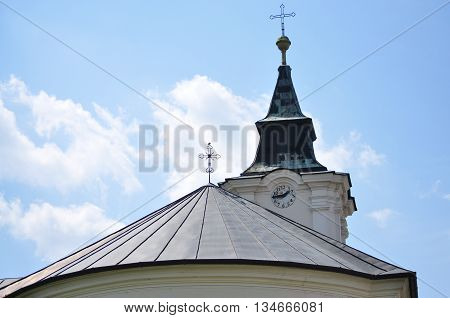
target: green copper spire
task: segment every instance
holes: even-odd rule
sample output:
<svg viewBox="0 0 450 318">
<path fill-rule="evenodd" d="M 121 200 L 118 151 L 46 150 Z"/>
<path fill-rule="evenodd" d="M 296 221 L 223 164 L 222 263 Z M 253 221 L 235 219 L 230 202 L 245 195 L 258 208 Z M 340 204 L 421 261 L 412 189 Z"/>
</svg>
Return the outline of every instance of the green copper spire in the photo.
<svg viewBox="0 0 450 318">
<path fill-rule="evenodd" d="M 291 68 L 286 62 L 286 51 L 290 48 L 291 42 L 288 37 L 284 35 L 284 23 L 282 19 L 282 36 L 277 40 L 276 44 L 282 53 L 282 62 L 278 69 L 278 78 L 268 112 L 265 118 L 256 122 L 256 126 L 260 135 L 260 139 L 258 149 L 254 161 L 250 167 L 241 174 L 244 175 L 267 174 L 276 169 L 287 169 L 302 173 L 321 171 L 328 170 L 316 160 L 313 146 L 316 136 L 313 124 L 312 119 L 307 117 L 302 113 L 291 76 Z M 284 18 L 285 16 L 282 6 L 282 14 L 278 16 L 271 16 L 271 18 Z"/>
</svg>

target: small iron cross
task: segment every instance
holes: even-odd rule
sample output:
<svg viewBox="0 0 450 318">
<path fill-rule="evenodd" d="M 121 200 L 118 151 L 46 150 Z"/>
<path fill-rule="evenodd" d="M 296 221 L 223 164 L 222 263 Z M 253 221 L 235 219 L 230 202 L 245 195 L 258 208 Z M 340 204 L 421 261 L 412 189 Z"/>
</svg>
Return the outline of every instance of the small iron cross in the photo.
<svg viewBox="0 0 450 318">
<path fill-rule="evenodd" d="M 211 143 L 208 143 L 207 148 L 206 146 L 207 150 L 206 153 L 202 153 L 198 155 L 199 158 L 208 160 L 208 166 L 205 171 L 208 173 L 208 182 L 211 183 L 210 175 L 214 172 L 214 168 L 212 166 L 212 161 L 215 160 L 219 159 L 221 156 L 215 152 L 214 148 L 212 147 Z"/>
<path fill-rule="evenodd" d="M 284 13 L 284 9 L 285 7 L 283 3 L 280 7 L 281 9 L 281 14 L 277 15 L 270 15 L 270 19 L 274 19 L 278 18 L 281 19 L 281 22 L 282 36 L 285 36 L 284 19 L 286 17 L 293 17 L 295 16 L 295 12 L 290 13 L 286 14 Z"/>
</svg>

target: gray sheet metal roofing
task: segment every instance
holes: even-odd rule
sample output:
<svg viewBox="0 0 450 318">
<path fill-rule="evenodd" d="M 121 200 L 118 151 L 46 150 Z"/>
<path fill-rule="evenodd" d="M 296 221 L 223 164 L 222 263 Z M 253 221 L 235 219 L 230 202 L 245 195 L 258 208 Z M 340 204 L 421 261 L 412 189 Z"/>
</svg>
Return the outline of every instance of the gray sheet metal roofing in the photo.
<svg viewBox="0 0 450 318">
<path fill-rule="evenodd" d="M 25 288 L 40 285 L 46 282 L 90 272 L 123 268 L 135 266 L 160 265 L 182 263 L 244 263 L 295 266 L 353 274 L 368 277 L 372 279 L 405 276 L 414 276 L 414 273 L 395 266 L 361 252 L 315 231 L 213 185 L 206 185 L 170 204 L 148 215 L 91 245 L 84 248 L 0 290 L 0 297 L 18 293 Z"/>
<path fill-rule="evenodd" d="M 11 284 L 20 279 L 21 278 L 3 278 L 5 279 L 0 279 L 0 289 L 1 289 Z"/>
</svg>

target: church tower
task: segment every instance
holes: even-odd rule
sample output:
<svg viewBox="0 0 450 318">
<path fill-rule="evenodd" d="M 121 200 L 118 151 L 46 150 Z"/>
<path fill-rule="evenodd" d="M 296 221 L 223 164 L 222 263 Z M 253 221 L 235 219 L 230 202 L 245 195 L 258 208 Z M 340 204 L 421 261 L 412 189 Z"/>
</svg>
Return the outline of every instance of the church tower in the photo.
<svg viewBox="0 0 450 318">
<path fill-rule="evenodd" d="M 226 179 L 220 186 L 224 189 L 250 200 L 291 220 L 307 226 L 343 243 L 348 236 L 346 217 L 351 215 L 356 209 L 355 201 L 350 192 L 351 183 L 349 174 L 330 171 L 316 159 L 313 146 L 316 136 L 312 119 L 303 114 L 297 97 L 291 76 L 291 68 L 286 62 L 286 53 L 292 43 L 284 33 L 284 25 L 282 24 L 283 35 L 275 42 L 282 55 L 281 64 L 278 68 L 278 77 L 272 99 L 266 117 L 256 122 L 256 126 L 260 137 L 258 148 L 253 163 L 238 177 Z"/>
</svg>

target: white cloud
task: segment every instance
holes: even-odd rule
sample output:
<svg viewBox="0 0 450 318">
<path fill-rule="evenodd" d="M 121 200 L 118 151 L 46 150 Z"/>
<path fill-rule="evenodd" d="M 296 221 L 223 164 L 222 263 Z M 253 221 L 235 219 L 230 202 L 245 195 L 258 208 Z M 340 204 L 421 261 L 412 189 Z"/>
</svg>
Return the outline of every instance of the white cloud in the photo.
<svg viewBox="0 0 450 318">
<path fill-rule="evenodd" d="M 434 198 L 438 197 L 444 199 L 449 199 L 450 201 L 450 194 L 447 195 L 443 193 L 441 189 L 442 181 L 438 179 L 433 182 L 433 183 L 427 190 L 423 191 L 421 191 L 418 195 L 420 199 L 426 199 L 434 197 Z"/>
<path fill-rule="evenodd" d="M 24 210 L 20 200 L 7 201 L 0 193 L 0 226 L 6 227 L 17 239 L 29 240 L 33 241 L 36 247 L 36 254 L 41 258 L 47 261 L 54 260 L 65 255 L 78 246 L 115 223 L 115 221 L 107 217 L 102 209 L 90 203 L 86 203 L 79 205 L 72 205 L 68 207 L 62 207 L 54 206 L 48 203 L 33 203 L 29 205 L 28 209 Z M 123 224 L 117 223 L 106 232 L 110 233 L 120 228 L 124 225 Z"/>
<path fill-rule="evenodd" d="M 450 200 L 450 192 L 449 194 L 445 194 L 443 197 L 444 199 L 449 200 Z"/>
<path fill-rule="evenodd" d="M 163 145 L 159 148 L 160 154 L 164 152 L 164 159 L 168 161 L 166 167 L 172 168 L 167 177 L 167 187 L 187 174 L 173 168 L 181 165 L 198 167 L 197 162 L 193 166 L 186 163 L 192 158 L 196 158 L 197 153 L 204 151 L 204 146 L 208 141 L 213 141 L 213 145 L 222 156 L 215 172 L 212 177 L 213 181 L 222 181 L 227 177 L 233 177 L 237 176 L 252 163 L 257 147 L 259 137 L 254 126 L 254 122 L 264 117 L 270 104 L 270 96 L 265 95 L 252 100 L 236 95 L 228 88 L 219 83 L 204 76 L 196 75 L 192 79 L 178 82 L 173 90 L 163 97 L 159 94 L 152 96 L 161 105 L 193 127 L 190 139 L 188 129 L 184 130 L 181 139 L 174 138 L 175 134 L 174 128 L 180 124 L 174 118 L 151 106 L 154 116 L 161 125 L 159 132 L 163 132 L 162 125 L 170 126 L 169 138 L 162 140 L 165 145 L 170 147 L 166 150 Z M 384 162 L 385 156 L 377 152 L 369 145 L 362 141 L 361 135 L 357 132 L 350 132 L 348 136 L 340 140 L 337 145 L 327 145 L 322 135 L 319 121 L 313 118 L 318 139 L 315 144 L 316 156 L 320 162 L 327 166 L 330 170 L 347 171 L 351 168 L 356 170 L 362 174 L 370 167 L 380 165 Z M 174 199 L 191 191 L 201 185 L 207 183 L 207 175 L 202 175 L 198 172 L 172 188 L 169 192 L 170 199 Z M 201 126 L 210 125 L 218 129 L 217 139 L 206 133 L 202 139 Z M 237 130 L 232 133 L 233 138 L 231 143 L 225 131 L 220 128 L 225 125 L 234 125 Z M 181 150 L 190 147 L 194 148 L 195 152 L 174 154 L 172 150 L 182 145 Z M 243 127 L 250 130 L 243 133 Z M 174 140 L 178 140 L 179 144 L 175 144 Z M 203 145 L 198 144 L 200 139 Z M 180 164 L 177 160 L 183 160 Z"/>
<path fill-rule="evenodd" d="M 159 110 L 152 107 L 156 120 L 161 124 L 160 131 L 163 131 L 162 126 L 167 124 L 170 128 L 169 139 L 163 140 L 165 144 L 170 146 L 168 155 L 164 155 L 165 159 L 169 161 L 167 165 L 170 169 L 167 179 L 166 187 L 187 175 L 192 169 L 182 172 L 177 167 L 191 167 L 198 168 L 197 154 L 205 151 L 204 147 L 208 141 L 212 141 L 214 147 L 221 157 L 212 178 L 213 182 L 222 181 L 227 177 L 235 176 L 249 166 L 253 160 L 256 151 L 258 139 L 257 133 L 253 123 L 264 116 L 269 102 L 267 96 L 262 96 L 254 101 L 235 95 L 232 91 L 221 84 L 204 76 L 195 75 L 191 80 L 178 82 L 175 88 L 163 98 L 156 99 L 159 103 L 193 127 L 192 138 L 188 137 L 189 133 L 186 129 L 181 132 L 181 138 L 173 138 L 176 133 L 175 129 L 179 124 L 176 120 Z M 207 174 L 202 171 L 197 171 L 183 182 L 179 183 L 169 191 L 169 198 L 174 199 L 193 190 L 197 187 L 207 183 Z M 193 153 L 182 153 L 188 147 L 195 149 Z M 181 155 L 173 153 L 176 148 L 181 149 Z M 165 152 L 162 144 L 159 152 Z M 247 125 L 249 130 L 241 131 Z M 218 131 L 216 137 L 212 131 Z M 210 129 L 204 126 L 210 124 Z M 223 127 L 229 124 L 228 128 Z"/>
<path fill-rule="evenodd" d="M 373 219 L 380 228 L 384 228 L 387 226 L 388 222 L 395 213 L 394 211 L 388 208 L 383 208 L 385 209 L 376 210 L 369 213 L 368 216 Z"/>
<path fill-rule="evenodd" d="M 120 184 L 127 193 L 140 189 L 141 185 L 135 174 L 135 165 L 133 161 L 137 159 L 137 151 L 129 144 L 128 135 L 137 131 L 137 124 L 125 125 L 119 117 L 115 117 L 105 109 L 98 105 L 94 105 L 95 114 L 98 120 L 80 104 L 69 99 L 61 100 L 42 91 L 35 95 L 29 92 L 24 82 L 12 77 L 8 82 L 0 85 L 0 155 L 2 162 L 0 166 L 0 179 L 9 179 L 30 185 L 55 188 L 62 191 L 82 186 L 89 182 L 95 182 L 104 177 L 110 177 Z M 20 130 L 17 123 L 16 112 L 23 109 L 31 111 L 33 128 L 37 135 L 40 145 L 33 141 L 31 136 Z"/>
<path fill-rule="evenodd" d="M 342 171 L 347 172 L 350 170 L 356 171 L 361 177 L 366 174 L 368 168 L 381 165 L 385 162 L 385 155 L 377 152 L 369 145 L 362 141 L 362 137 L 361 134 L 355 131 L 351 131 L 346 137 L 340 139 L 338 143 L 335 145 L 330 146 L 325 143 L 321 128 L 320 123 L 316 118 L 314 121 L 318 138 L 315 146 L 316 158 L 330 170 Z"/>
<path fill-rule="evenodd" d="M 366 144 L 362 144 L 361 146 L 361 150 L 358 155 L 358 161 L 363 168 L 366 168 L 370 166 L 377 166 L 382 164 L 385 160 L 385 155 L 377 153 L 372 147 Z"/>
</svg>

